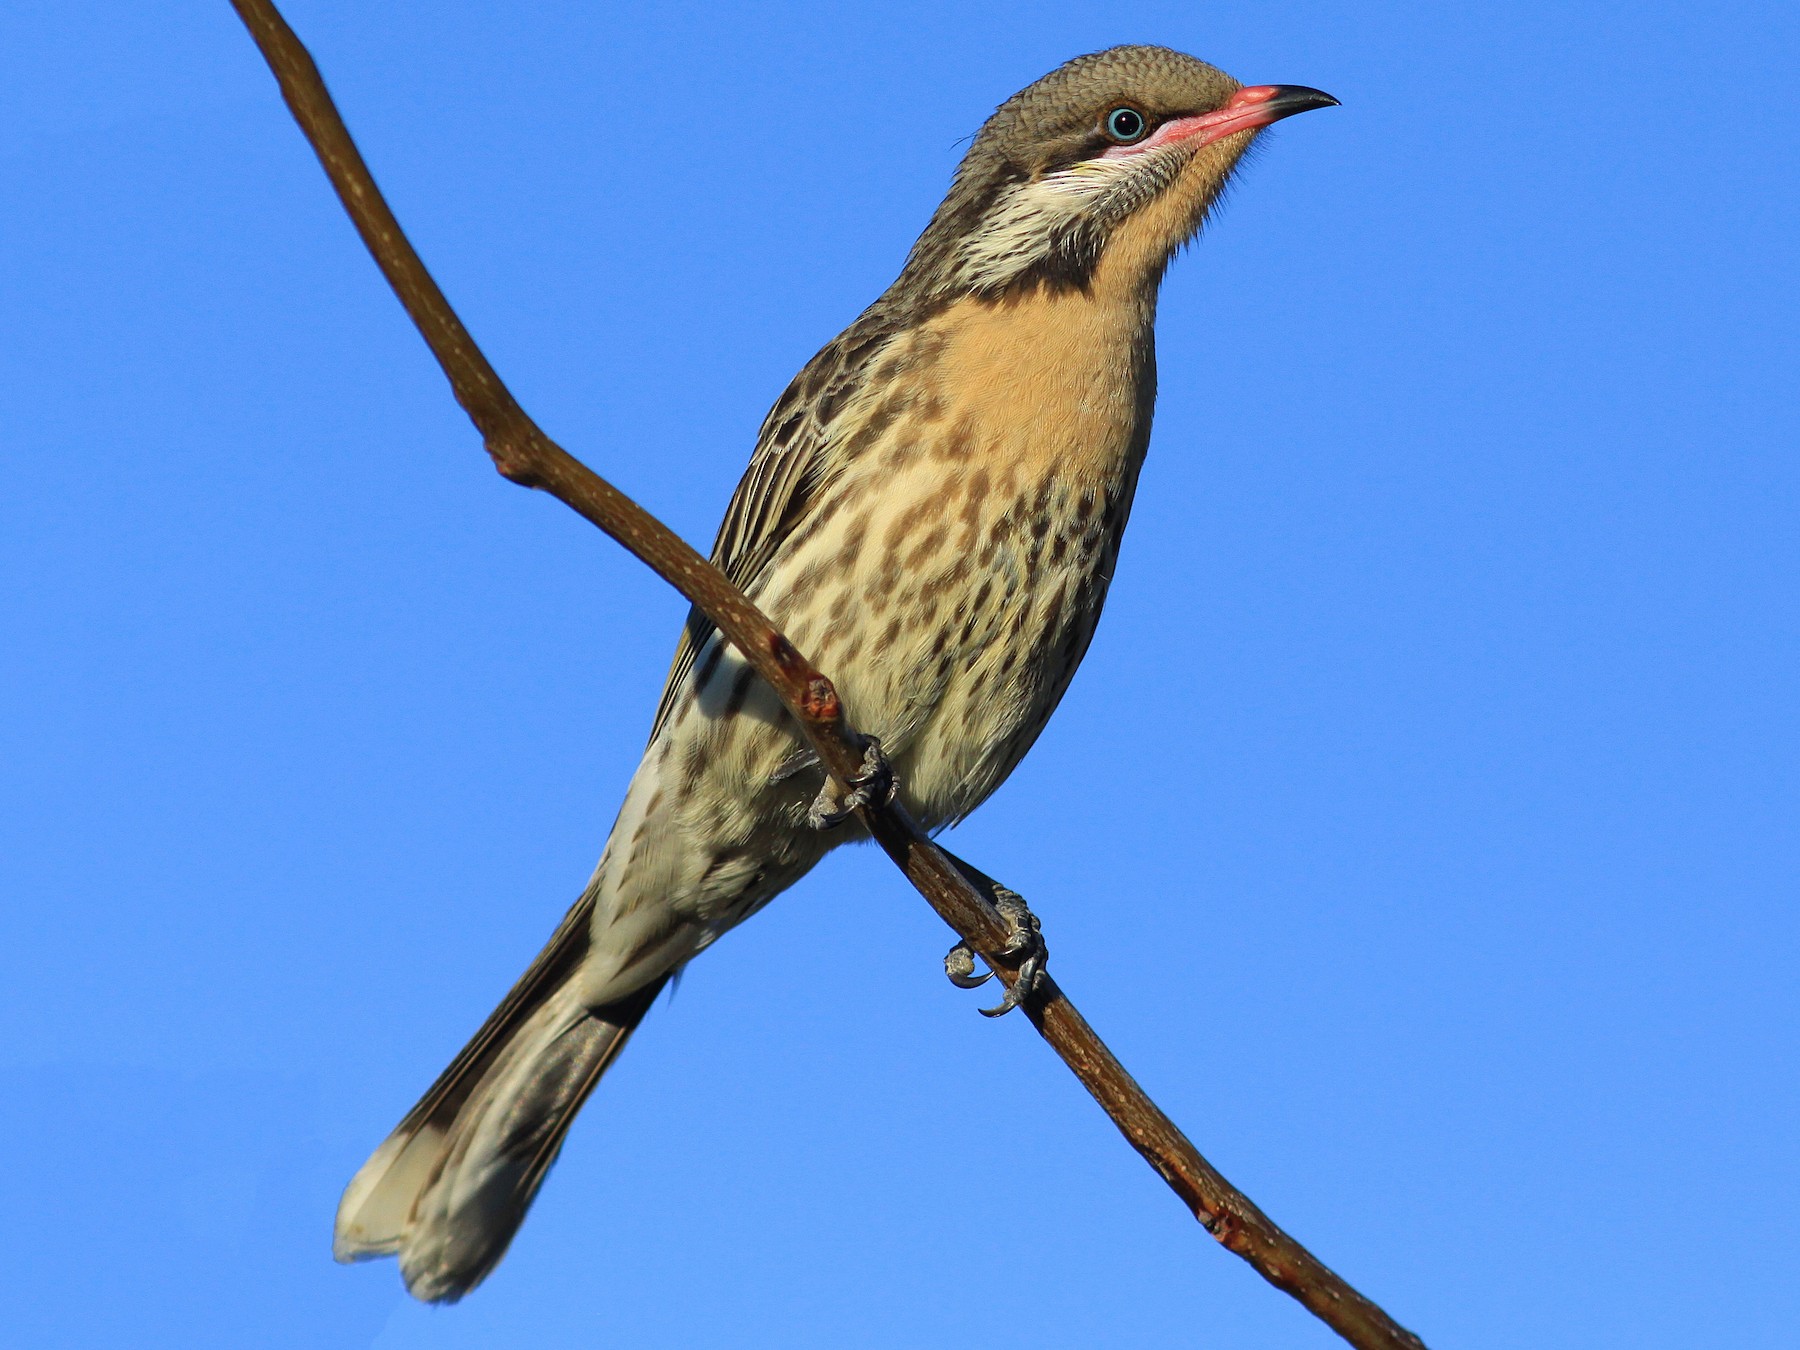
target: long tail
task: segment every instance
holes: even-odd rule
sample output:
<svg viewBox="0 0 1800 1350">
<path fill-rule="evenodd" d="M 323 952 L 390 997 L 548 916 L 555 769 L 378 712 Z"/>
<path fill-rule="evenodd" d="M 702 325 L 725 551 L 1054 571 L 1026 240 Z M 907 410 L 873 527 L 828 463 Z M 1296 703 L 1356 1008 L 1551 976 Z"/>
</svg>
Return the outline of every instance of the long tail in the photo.
<svg viewBox="0 0 1800 1350">
<path fill-rule="evenodd" d="M 668 980 L 665 976 L 613 1004 L 593 1009 L 579 1002 L 574 976 L 587 950 L 592 901 L 585 898 L 571 910 L 545 949 L 464 1049 L 348 1184 L 336 1217 L 334 1255 L 341 1262 L 398 1254 L 406 1286 L 415 1297 L 429 1302 L 454 1302 L 475 1287 L 501 1259 L 556 1157 L 577 1112 Z"/>
</svg>

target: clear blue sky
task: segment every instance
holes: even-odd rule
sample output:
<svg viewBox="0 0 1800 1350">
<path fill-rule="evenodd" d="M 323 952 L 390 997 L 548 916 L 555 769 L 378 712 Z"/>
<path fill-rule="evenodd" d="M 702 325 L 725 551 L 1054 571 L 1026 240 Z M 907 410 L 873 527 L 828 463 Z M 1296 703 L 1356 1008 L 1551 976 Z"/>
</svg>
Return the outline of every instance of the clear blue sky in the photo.
<svg viewBox="0 0 1800 1350">
<path fill-rule="evenodd" d="M 1796 344 L 1796 14 L 1791 4 L 638 5 L 290 4 L 413 238 L 502 370 L 549 430 L 697 542 L 708 542 L 762 414 L 789 375 L 887 283 L 994 103 L 1069 55 L 1128 39 L 1183 47 L 1250 81 L 1315 84 L 1345 104 L 1283 125 L 1164 293 L 1158 428 L 1111 604 L 1086 667 L 1032 758 L 953 843 L 1036 902 L 1061 980 L 1151 1092 L 1266 1210 L 1438 1347 L 1790 1347 L 1800 1314 L 1797 1159 Z M 0 1031 L 0 1319 L 10 1346 L 773 1347 L 1333 1345 L 1328 1333 L 1204 1237 L 1021 1021 L 987 1022 L 938 973 L 948 933 L 879 856 L 846 851 L 695 965 L 596 1096 L 504 1267 L 458 1309 L 412 1306 L 390 1264 L 334 1267 L 328 1234 L 339 1187 L 515 978 L 586 876 L 642 743 L 683 605 L 565 508 L 500 483 L 344 219 L 226 3 L 15 3 L 0 24 L 0 399 Z"/>
</svg>

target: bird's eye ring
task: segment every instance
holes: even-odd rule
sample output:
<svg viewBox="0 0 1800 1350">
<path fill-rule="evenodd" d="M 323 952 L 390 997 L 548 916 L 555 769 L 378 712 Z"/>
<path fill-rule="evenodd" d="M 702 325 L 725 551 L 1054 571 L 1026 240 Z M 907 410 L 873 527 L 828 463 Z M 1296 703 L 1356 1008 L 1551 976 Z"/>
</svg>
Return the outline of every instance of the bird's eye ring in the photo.
<svg viewBox="0 0 1800 1350">
<path fill-rule="evenodd" d="M 1109 139 L 1119 144 L 1132 144 L 1142 139 L 1148 130 L 1148 119 L 1136 109 L 1128 106 L 1122 106 L 1109 111 L 1104 120 L 1104 130 Z"/>
</svg>

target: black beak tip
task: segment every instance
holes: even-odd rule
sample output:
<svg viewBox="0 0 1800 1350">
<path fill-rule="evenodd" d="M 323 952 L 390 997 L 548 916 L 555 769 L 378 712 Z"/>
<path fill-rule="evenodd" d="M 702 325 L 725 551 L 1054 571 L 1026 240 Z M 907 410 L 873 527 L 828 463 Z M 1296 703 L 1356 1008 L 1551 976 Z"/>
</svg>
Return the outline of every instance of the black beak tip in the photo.
<svg viewBox="0 0 1800 1350">
<path fill-rule="evenodd" d="M 1325 107 L 1341 106 L 1340 100 L 1319 89 L 1297 85 L 1279 85 L 1277 94 L 1270 102 L 1272 108 L 1277 109 L 1283 117 Z"/>
</svg>

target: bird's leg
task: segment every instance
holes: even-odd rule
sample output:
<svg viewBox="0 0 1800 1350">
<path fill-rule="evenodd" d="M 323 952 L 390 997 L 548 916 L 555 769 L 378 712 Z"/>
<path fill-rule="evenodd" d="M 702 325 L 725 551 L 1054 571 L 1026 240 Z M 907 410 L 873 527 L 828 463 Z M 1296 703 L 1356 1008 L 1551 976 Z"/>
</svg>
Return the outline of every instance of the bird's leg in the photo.
<svg viewBox="0 0 1800 1350">
<path fill-rule="evenodd" d="M 873 736 L 864 736 L 864 758 L 859 772 L 849 780 L 846 791 L 834 776 L 829 776 L 808 811 L 808 823 L 813 829 L 824 830 L 838 826 L 862 806 L 891 802 L 897 790 L 897 782 L 892 768 L 882 752 L 879 740 Z"/>
<path fill-rule="evenodd" d="M 1042 938 L 1040 922 L 1021 896 L 953 855 L 948 855 L 974 887 L 986 896 L 1007 923 L 1011 934 L 998 955 L 1009 960 L 1017 960 L 1017 977 L 996 1007 L 979 1010 L 987 1017 L 1000 1017 L 1036 993 L 1047 959 L 1047 948 Z M 986 982 L 994 973 L 992 969 L 979 974 L 975 973 L 975 954 L 966 942 L 959 942 L 947 952 L 944 963 L 947 977 L 960 988 L 973 989 Z"/>
</svg>

